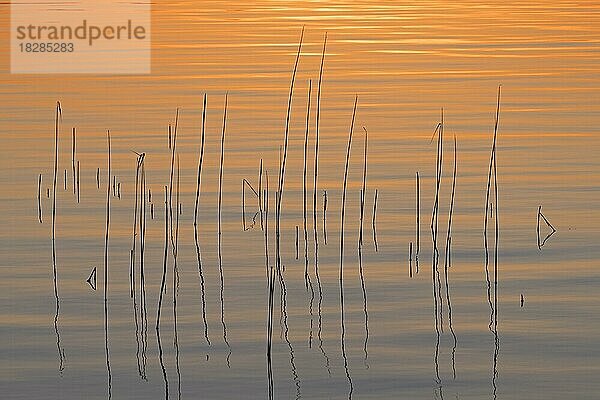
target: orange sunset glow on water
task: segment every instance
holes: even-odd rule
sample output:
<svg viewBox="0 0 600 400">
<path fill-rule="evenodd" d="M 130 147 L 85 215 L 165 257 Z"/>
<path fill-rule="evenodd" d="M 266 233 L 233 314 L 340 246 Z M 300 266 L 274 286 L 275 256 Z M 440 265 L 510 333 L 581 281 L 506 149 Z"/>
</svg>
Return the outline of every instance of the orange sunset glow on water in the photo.
<svg viewBox="0 0 600 400">
<path fill-rule="evenodd" d="M 0 311 L 0 398 L 22 399 L 595 399 L 600 389 L 599 305 L 600 271 L 600 160 L 600 5 L 592 1 L 505 2 L 279 1 L 236 2 L 183 0 L 176 2 L 7 2 L 0 5 L 0 105 L 2 144 Z"/>
</svg>

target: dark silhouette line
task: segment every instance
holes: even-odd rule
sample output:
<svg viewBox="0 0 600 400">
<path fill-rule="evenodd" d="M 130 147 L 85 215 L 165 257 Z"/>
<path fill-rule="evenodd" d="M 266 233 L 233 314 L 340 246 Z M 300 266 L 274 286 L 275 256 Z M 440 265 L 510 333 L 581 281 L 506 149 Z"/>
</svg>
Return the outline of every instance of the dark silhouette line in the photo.
<svg viewBox="0 0 600 400">
<path fill-rule="evenodd" d="M 363 348 L 364 356 L 364 364 L 367 370 L 369 369 L 368 358 L 368 350 L 369 330 L 368 319 L 369 321 L 368 310 L 367 291 L 365 282 L 363 265 L 362 246 L 363 245 L 359 245 L 358 249 L 359 269 L 359 273 L 361 282 L 361 286 L 363 298 L 364 326 L 365 332 L 365 336 Z"/>
<path fill-rule="evenodd" d="M 367 166 L 368 144 L 368 133 L 367 129 L 363 126 L 364 136 L 364 151 L 363 168 L 362 185 L 362 189 L 360 193 L 360 213 L 359 236 L 359 241 L 358 246 L 362 248 L 363 242 L 363 223 L 364 219 L 365 197 L 366 193 L 367 171 Z"/>
<path fill-rule="evenodd" d="M 448 324 L 453 338 L 452 361 L 453 379 L 456 379 L 456 371 L 455 356 L 457 344 L 457 337 L 454 330 L 452 322 L 452 309 L 449 285 L 448 276 L 448 270 L 451 265 L 451 253 L 452 231 L 452 226 L 455 196 L 457 169 L 457 145 L 456 136 L 454 136 L 454 152 L 453 175 L 451 197 L 448 221 L 448 227 L 447 232 L 445 253 L 444 270 L 445 292 L 448 309 Z"/>
<path fill-rule="evenodd" d="M 42 218 L 41 196 L 41 195 L 42 175 L 43 174 L 39 174 L 38 181 L 37 201 L 38 209 L 38 219 L 40 224 L 43 223 Z"/>
<path fill-rule="evenodd" d="M 112 373 L 110 363 L 109 338 L 108 334 L 109 324 L 108 290 L 109 267 L 108 256 L 110 221 L 110 187 L 111 165 L 111 142 L 110 131 L 107 131 L 108 153 L 108 168 L 107 166 L 108 174 L 107 194 L 106 209 L 106 225 L 104 249 L 104 323 L 105 345 L 106 365 L 107 369 L 108 383 L 107 382 L 108 398 L 112 399 Z"/>
<path fill-rule="evenodd" d="M 419 264 L 420 242 L 420 184 L 420 180 L 419 173 L 417 170 L 416 175 L 416 240 L 415 263 L 415 271 L 417 275 L 419 272 Z"/>
<path fill-rule="evenodd" d="M 64 368 L 65 357 L 64 350 L 61 345 L 59 324 L 60 304 L 58 285 L 58 278 L 56 256 L 56 190 L 58 167 L 60 121 L 62 118 L 62 111 L 60 103 L 58 101 L 56 105 L 55 128 L 55 140 L 54 163 L 53 188 L 52 213 L 52 257 L 53 279 L 53 284 L 55 300 L 55 311 L 54 326 L 59 362 L 59 371 L 62 375 Z"/>
<path fill-rule="evenodd" d="M 87 280 L 86 281 L 95 292 L 97 288 L 96 283 L 97 285 L 97 270 L 94 266 Z"/>
<path fill-rule="evenodd" d="M 537 221 L 537 237 L 538 249 L 541 250 L 541 248 L 545 245 L 547 241 L 550 237 L 556 233 L 556 229 L 555 228 L 548 220 L 541 211 L 542 207 L 541 204 L 538 208 Z M 543 240 L 541 239 L 540 228 L 540 217 L 544 222 L 551 230 L 544 238 Z"/>
<path fill-rule="evenodd" d="M 489 273 L 489 262 L 488 239 L 488 219 L 492 217 L 488 206 L 490 202 L 490 192 L 492 180 L 492 175 L 495 161 L 498 125 L 499 121 L 501 87 L 499 85 L 497 95 L 497 103 L 494 128 L 492 148 L 491 150 L 489 167 L 487 184 L 484 223 L 484 245 L 485 261 L 484 263 L 487 287 L 487 297 L 490 310 L 490 319 L 488 329 L 492 330 L 494 315 L 495 311 L 492 303 L 491 284 Z"/>
<path fill-rule="evenodd" d="M 327 234 L 326 221 L 327 207 L 327 203 L 328 199 L 326 190 L 324 190 L 323 193 L 323 234 L 324 244 L 327 245 Z"/>
<path fill-rule="evenodd" d="M 169 396 L 169 389 L 167 372 L 164 363 L 162 346 L 160 332 L 160 324 L 162 307 L 163 297 L 166 292 L 167 261 L 168 251 L 169 229 L 169 222 L 168 191 L 167 186 L 164 187 L 165 197 L 165 226 L 164 241 L 165 243 L 163 257 L 163 269 L 157 309 L 156 327 L 158 354 L 165 387 L 165 400 L 168 400 Z"/>
<path fill-rule="evenodd" d="M 199 155 L 197 179 L 195 203 L 194 214 L 194 236 L 196 251 L 198 266 L 198 271 L 200 283 L 200 290 L 202 309 L 202 315 L 204 331 L 204 335 L 207 345 L 210 346 L 211 344 L 208 333 L 208 324 L 206 314 L 206 305 L 205 280 L 203 272 L 202 263 L 201 251 L 199 243 L 198 224 L 199 201 L 201 190 L 201 180 L 204 157 L 205 135 L 206 110 L 207 108 L 207 96 L 205 92 L 203 102 L 200 149 Z"/>
<path fill-rule="evenodd" d="M 303 222 L 304 244 L 304 264 L 305 268 L 304 272 L 305 288 L 310 293 L 309 308 L 310 319 L 309 342 L 308 341 L 309 348 L 312 348 L 313 332 L 313 322 L 314 316 L 313 307 L 315 295 L 314 288 L 310 277 L 309 270 L 308 243 L 307 210 L 307 168 L 308 148 L 309 138 L 310 116 L 312 89 L 312 80 L 309 80 L 307 100 L 306 121 L 303 158 Z M 297 248 L 297 258 L 298 260 L 298 245 Z"/>
<path fill-rule="evenodd" d="M 443 119 L 442 122 L 438 123 L 434 131 L 432 139 L 438 134 L 438 140 L 436 152 L 436 185 L 435 198 L 432 213 L 431 225 L 430 226 L 433 244 L 432 259 L 432 282 L 434 313 L 434 323 L 436 334 L 436 340 L 434 356 L 435 376 L 435 380 L 437 384 L 441 384 L 441 379 L 439 373 L 439 356 L 440 334 L 440 320 L 441 308 L 438 304 L 438 292 L 436 282 L 436 277 L 437 265 L 439 254 L 437 247 L 437 239 L 438 219 L 437 217 L 439 201 L 439 190 L 441 177 L 440 168 L 441 170 L 440 159 L 442 156 L 443 134 L 442 129 Z M 440 300 L 441 303 L 441 296 L 439 296 Z"/>
<path fill-rule="evenodd" d="M 340 234 L 340 261 L 339 272 L 340 294 L 340 307 L 341 339 L 341 350 L 344 363 L 344 367 L 349 386 L 348 398 L 351 399 L 353 391 L 353 385 L 349 369 L 345 346 L 344 298 L 343 279 L 344 240 L 345 205 L 346 201 L 346 194 L 348 173 L 350 156 L 353 132 L 357 105 L 358 97 L 357 95 L 355 99 L 348 141 L 343 183 L 341 211 Z"/>
<path fill-rule="evenodd" d="M 227 329 L 225 320 L 224 297 L 224 279 L 222 259 L 221 242 L 222 231 L 221 227 L 222 201 L 223 172 L 224 160 L 226 124 L 227 118 L 228 95 L 226 92 L 225 97 L 221 142 L 220 166 L 219 173 L 218 207 L 218 258 L 220 281 L 220 294 L 221 316 L 221 321 L 223 333 L 223 339 L 228 349 L 227 362 L 228 367 L 230 367 L 230 358 L 232 350 L 227 338 Z"/>
<path fill-rule="evenodd" d="M 315 246 L 318 246 L 317 208 L 318 177 L 319 155 L 320 124 L 321 110 L 321 98 L 323 74 L 327 37 L 327 31 L 324 36 L 324 40 L 320 66 L 317 93 L 316 123 L 315 128 L 314 172 L 313 193 L 313 225 Z M 325 227 L 326 193 L 325 195 L 324 201 L 323 222 L 323 229 L 324 243 L 326 244 L 327 241 Z"/>
<path fill-rule="evenodd" d="M 73 195 L 76 195 L 77 186 L 76 183 L 76 129 L 74 126 L 72 129 L 72 167 L 73 191 Z"/>
<path fill-rule="evenodd" d="M 372 217 L 372 233 L 375 250 L 377 253 L 378 251 L 377 231 L 376 222 L 377 207 L 378 197 L 378 189 L 375 189 L 373 208 Z"/>
</svg>

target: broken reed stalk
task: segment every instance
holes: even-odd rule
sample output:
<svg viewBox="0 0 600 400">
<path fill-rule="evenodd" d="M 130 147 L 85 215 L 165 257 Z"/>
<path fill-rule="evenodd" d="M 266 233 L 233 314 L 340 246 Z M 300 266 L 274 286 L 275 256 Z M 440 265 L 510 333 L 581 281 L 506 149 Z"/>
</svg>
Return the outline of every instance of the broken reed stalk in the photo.
<svg viewBox="0 0 600 400">
<path fill-rule="evenodd" d="M 321 96 L 323 72 L 324 63 L 327 38 L 327 33 L 326 31 L 324 38 L 319 74 L 317 93 L 317 103 L 316 116 L 315 137 L 314 171 L 313 194 L 313 225 L 315 246 L 318 245 L 317 224 L 317 202 L 318 180 L 318 161 L 319 153 L 320 125 L 321 103 Z M 326 244 L 325 228 L 324 226 L 324 240 Z M 322 219 L 325 224 L 325 212 Z M 324 211 L 326 207 L 324 204 Z"/>
<path fill-rule="evenodd" d="M 200 282 L 202 309 L 202 314 L 204 329 L 204 336 L 207 343 L 210 347 L 211 344 L 208 333 L 208 324 L 206 316 L 205 284 L 205 282 L 202 265 L 201 253 L 199 243 L 198 224 L 199 201 L 201 190 L 201 179 L 204 156 L 205 136 L 206 108 L 207 110 L 207 96 L 205 92 L 203 102 L 201 133 L 200 148 L 198 164 L 197 182 L 194 215 L 194 234 Z M 153 210 L 151 206 L 151 212 Z"/>
<path fill-rule="evenodd" d="M 108 304 L 108 280 L 109 276 L 108 251 L 109 238 L 110 220 L 110 187 L 111 165 L 111 142 L 110 131 L 107 131 L 108 153 L 108 164 L 107 168 L 108 172 L 106 210 L 106 225 L 104 249 L 104 322 L 105 344 L 105 350 L 106 362 L 108 377 L 108 397 L 111 398 L 112 394 L 112 376 L 110 364 L 110 357 L 108 339 L 108 332 L 109 322 L 108 315 L 109 311 Z"/>
<path fill-rule="evenodd" d="M 231 353 L 231 347 L 227 339 L 227 330 L 225 321 L 224 298 L 224 277 L 222 263 L 221 245 L 222 229 L 222 222 L 221 218 L 222 214 L 222 197 L 223 175 L 224 158 L 226 125 L 227 117 L 228 93 L 226 93 L 225 98 L 221 142 L 220 164 L 219 173 L 218 204 L 218 253 L 220 282 L 220 289 L 221 321 L 223 332 L 223 339 L 229 351 L 227 358 L 228 367 L 230 367 L 229 360 Z"/>
<path fill-rule="evenodd" d="M 38 217 L 39 223 L 42 223 L 42 216 L 41 197 L 41 192 L 42 178 L 42 174 L 39 174 L 38 181 L 37 204 L 38 202 Z"/>
<path fill-rule="evenodd" d="M 340 259 L 339 272 L 340 294 L 341 329 L 341 347 L 346 375 L 350 387 L 349 392 L 349 398 L 352 398 L 353 387 L 352 380 L 349 373 L 348 362 L 345 349 L 345 336 L 344 313 L 344 301 L 343 278 L 344 243 L 344 232 L 345 214 L 346 196 L 348 173 L 351 148 L 354 125 L 357 105 L 358 95 L 355 98 L 348 140 L 345 164 L 343 184 L 342 195 L 341 213 L 340 232 Z"/>
<path fill-rule="evenodd" d="M 368 142 L 368 133 L 367 129 L 363 125 L 364 137 L 364 149 L 363 170 L 362 185 L 362 189 L 360 193 L 360 217 L 359 240 L 359 246 L 363 246 L 363 231 L 364 211 L 366 190 L 367 174 L 367 164 Z"/>
<path fill-rule="evenodd" d="M 54 163 L 53 188 L 52 213 L 52 225 L 51 229 L 52 243 L 52 251 L 53 285 L 55 300 L 55 311 L 54 326 L 56 337 L 56 341 L 59 360 L 59 372 L 64 371 L 64 351 L 61 346 L 59 324 L 59 319 L 60 303 L 58 287 L 58 279 L 56 257 L 56 189 L 58 169 L 59 151 L 59 141 L 60 121 L 62 117 L 62 111 L 60 102 L 57 102 L 56 106 L 55 129 L 55 140 Z"/>
</svg>

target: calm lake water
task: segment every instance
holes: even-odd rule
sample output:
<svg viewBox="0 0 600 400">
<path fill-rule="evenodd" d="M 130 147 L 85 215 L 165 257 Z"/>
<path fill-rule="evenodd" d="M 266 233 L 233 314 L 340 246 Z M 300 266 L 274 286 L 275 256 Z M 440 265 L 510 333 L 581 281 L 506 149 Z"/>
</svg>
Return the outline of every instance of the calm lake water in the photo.
<svg viewBox="0 0 600 400">
<path fill-rule="evenodd" d="M 301 2 L 261 1 L 248 4 L 182 1 L 153 4 L 152 74 L 136 76 L 56 75 L 10 75 L 7 51 L 0 56 L 0 129 L 2 136 L 0 214 L 0 390 L 6 399 L 100 399 L 109 397 L 104 324 L 104 252 L 108 177 L 106 130 L 112 135 L 112 175 L 121 186 L 121 197 L 110 196 L 110 236 L 108 248 L 108 335 L 112 399 L 152 399 L 169 398 L 268 399 L 267 327 L 269 292 L 260 216 L 252 229 L 242 229 L 242 179 L 258 189 L 260 159 L 270 176 L 269 263 L 276 267 L 275 212 L 279 147 L 283 144 L 288 91 L 302 25 L 305 32 L 293 98 L 281 220 L 281 279 L 275 279 L 272 354 L 273 398 L 338 399 L 596 399 L 600 390 L 600 353 L 600 229 L 600 95 L 600 7 L 595 2 L 417 2 Z M 173 260 L 170 247 L 160 331 L 165 375 L 161 367 L 155 326 L 163 266 L 165 227 L 164 187 L 169 185 L 171 158 L 167 130 L 180 107 L 177 146 L 180 168 L 180 201 L 178 257 L 177 342 L 174 347 Z M 148 189 L 145 264 L 148 338 L 136 326 L 129 284 L 137 157 L 132 151 L 145 153 L 146 184 Z M 484 226 L 488 176 L 498 84 L 502 89 L 496 156 L 498 202 L 492 193 L 488 234 L 493 302 L 494 233 L 498 221 L 497 272 L 497 329 L 491 328 L 485 268 Z M 436 187 L 436 125 L 444 108 L 444 157 L 439 199 L 440 288 L 432 278 L 432 238 L 430 227 Z M 317 216 L 319 289 L 316 273 L 312 210 L 316 90 L 325 31 L 328 35 L 322 86 Z M 55 101 L 62 105 L 56 200 L 56 263 L 60 313 L 55 323 L 51 228 Z M 198 216 L 198 243 L 201 251 L 208 343 L 204 333 L 202 294 L 193 227 L 203 94 L 207 93 L 206 138 Z M 313 85 L 308 154 L 308 268 L 315 299 L 305 285 L 303 217 L 303 151 L 309 79 Z M 355 94 L 358 100 L 348 176 L 343 263 L 344 325 L 340 305 L 340 217 L 346 148 Z M 454 134 L 457 140 L 457 173 L 448 283 L 456 345 L 449 329 L 444 268 L 447 223 L 451 197 Z M 409 243 L 415 244 L 415 173 L 420 172 L 421 206 L 419 273 L 409 277 Z M 364 128 L 369 132 L 364 238 L 360 264 L 358 246 Z M 220 254 L 217 235 L 220 146 L 225 92 L 228 96 L 222 192 L 222 229 Z M 77 127 L 77 160 L 80 164 L 80 203 L 72 192 L 71 127 Z M 538 206 L 557 231 L 538 249 Z M 246 188 L 247 225 L 258 210 L 256 196 Z M 8 44 L 9 6 L 1 4 L 2 41 Z M 375 190 L 378 194 L 375 249 L 372 219 Z M 323 236 L 323 191 L 327 191 L 326 245 Z M 85 283 L 94 266 L 97 270 L 97 291 Z M 41 194 L 42 224 L 38 220 L 38 174 L 42 174 Z M 435 308 L 441 298 L 442 325 L 436 326 Z M 146 361 L 146 381 L 138 373 L 139 360 Z M 542 219 L 541 239 L 549 232 Z M 300 235 L 296 260 L 296 225 Z"/>
</svg>

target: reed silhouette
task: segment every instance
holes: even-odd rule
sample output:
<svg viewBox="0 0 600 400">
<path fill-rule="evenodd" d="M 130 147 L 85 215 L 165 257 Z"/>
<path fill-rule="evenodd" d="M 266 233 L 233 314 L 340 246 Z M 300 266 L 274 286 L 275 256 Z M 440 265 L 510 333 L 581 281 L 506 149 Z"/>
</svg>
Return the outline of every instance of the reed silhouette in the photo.
<svg viewBox="0 0 600 400">
<path fill-rule="evenodd" d="M 452 309 L 450 292 L 448 274 L 448 270 L 451 265 L 451 255 L 452 233 L 452 226 L 455 198 L 457 170 L 457 145 L 456 136 L 454 136 L 454 157 L 453 170 L 452 187 L 450 204 L 448 220 L 448 224 L 446 241 L 444 265 L 444 271 L 445 293 L 448 311 L 448 325 L 453 338 L 452 361 L 453 379 L 456 379 L 455 357 L 457 344 L 457 337 L 454 330 L 452 320 Z"/>
<path fill-rule="evenodd" d="M 378 189 L 375 189 L 373 206 L 372 217 L 372 233 L 375 250 L 377 253 L 378 251 L 377 231 L 376 220 L 377 213 L 378 195 Z"/>
<path fill-rule="evenodd" d="M 53 186 L 52 213 L 51 240 L 52 238 L 52 259 L 53 281 L 53 285 L 55 300 L 55 308 L 54 327 L 56 338 L 56 342 L 59 364 L 59 374 L 64 370 L 65 355 L 64 350 L 61 344 L 59 323 L 60 309 L 60 300 L 58 286 L 58 276 L 56 254 L 56 190 L 58 169 L 59 153 L 59 144 L 60 122 L 62 118 L 62 111 L 60 102 L 56 102 L 55 127 L 55 136 L 54 163 Z"/>
<path fill-rule="evenodd" d="M 207 95 L 204 94 L 202 114 L 201 136 L 200 141 L 200 148 L 198 162 L 198 167 L 194 215 L 194 220 L 193 224 L 194 228 L 194 239 L 195 243 L 198 267 L 198 271 L 200 283 L 200 292 L 202 308 L 202 317 L 204 329 L 204 335 L 206 343 L 210 346 L 211 344 L 208 333 L 208 324 L 206 314 L 206 305 L 205 280 L 203 270 L 201 251 L 199 243 L 198 224 L 199 202 L 201 190 L 201 186 L 202 170 L 204 158 L 205 136 L 206 111 L 207 107 Z"/>
<path fill-rule="evenodd" d="M 42 174 L 40 172 L 38 179 L 38 187 L 37 196 L 38 216 L 38 220 L 40 224 L 43 223 L 42 219 L 42 215 L 41 196 Z"/>
<path fill-rule="evenodd" d="M 74 126 L 72 129 L 72 168 L 73 190 L 73 195 L 76 195 L 77 186 L 76 183 L 76 129 Z"/>
<path fill-rule="evenodd" d="M 109 268 L 109 262 L 108 258 L 109 252 L 110 211 L 110 187 L 111 165 L 111 140 L 110 131 L 107 131 L 108 156 L 107 165 L 108 175 L 106 209 L 106 224 L 104 250 L 104 301 L 104 325 L 105 347 L 106 364 L 108 380 L 107 384 L 108 398 L 112 399 L 112 373 L 110 363 L 109 336 L 108 337 L 109 323 L 108 290 Z"/>
<path fill-rule="evenodd" d="M 226 359 L 228 367 L 230 367 L 230 358 L 232 350 L 227 338 L 227 329 L 225 319 L 224 296 L 224 279 L 222 257 L 222 222 L 221 218 L 222 214 L 222 196 L 223 176 L 226 128 L 228 99 L 228 95 L 226 92 L 225 99 L 223 119 L 221 141 L 220 165 L 219 172 L 218 206 L 218 261 L 220 281 L 220 294 L 221 316 L 221 320 L 223 335 L 223 340 L 228 349 L 228 354 Z"/>
<path fill-rule="evenodd" d="M 324 244 L 327 245 L 327 232 L 326 223 L 327 207 L 327 203 L 328 199 L 326 190 L 324 190 L 323 193 L 323 236 Z"/>
<path fill-rule="evenodd" d="M 344 246 L 344 231 L 345 215 L 346 197 L 348 174 L 350 156 L 355 119 L 358 99 L 358 94 L 355 98 L 347 146 L 342 193 L 341 214 L 340 229 L 340 258 L 339 273 L 340 295 L 340 316 L 341 338 L 341 350 L 344 363 L 344 367 L 349 386 L 348 398 L 351 399 L 353 392 L 353 385 L 347 358 L 345 344 L 345 322 L 344 299 L 343 274 Z"/>
<path fill-rule="evenodd" d="M 164 188 L 165 198 L 165 216 L 164 218 L 165 222 L 164 241 L 163 264 L 161 283 L 157 308 L 157 315 L 155 327 L 156 331 L 159 363 L 161 368 L 165 389 L 165 400 L 169 400 L 169 388 L 167 371 L 164 362 L 161 338 L 160 333 L 160 328 L 161 316 L 163 297 L 166 292 L 167 264 L 168 254 L 169 228 L 169 218 L 168 195 L 168 189 L 166 185 Z"/>
<path fill-rule="evenodd" d="M 495 174 L 496 152 L 500 105 L 501 86 L 499 85 L 497 95 L 497 103 L 494 127 L 492 147 L 491 149 L 487 183 L 484 223 L 484 253 L 485 257 L 484 264 L 485 274 L 487 286 L 487 298 L 490 309 L 490 319 L 488 327 L 491 332 L 493 330 L 492 326 L 494 323 L 495 306 L 492 302 L 492 290 L 490 278 L 489 267 L 488 234 L 488 221 L 491 217 L 491 213 L 488 206 L 490 202 L 490 196 L 492 181 L 492 175 Z M 494 271 L 495 277 L 497 271 Z M 497 211 L 497 203 L 496 205 L 496 213 Z M 496 180 L 495 175 L 494 176 L 494 180 Z"/>
<path fill-rule="evenodd" d="M 313 202 L 313 229 L 315 246 L 318 246 L 317 207 L 318 178 L 319 164 L 319 150 L 320 130 L 321 108 L 321 103 L 322 85 L 324 65 L 327 40 L 327 31 L 324 36 L 323 48 L 321 58 L 317 91 L 317 101 L 316 114 L 315 135 L 314 160 Z M 325 245 L 327 241 L 325 228 L 326 198 L 326 193 L 324 197 L 323 214 L 323 234 Z"/>
<path fill-rule="evenodd" d="M 420 178 L 418 170 L 416 173 L 416 213 L 415 211 L 416 217 L 416 235 L 415 266 L 415 273 L 418 274 L 419 272 L 419 264 L 420 242 Z"/>
<path fill-rule="evenodd" d="M 314 288 L 310 277 L 309 270 L 308 243 L 307 210 L 307 162 L 309 137 L 310 117 L 312 86 L 312 80 L 309 80 L 307 99 L 306 121 L 304 141 L 303 164 L 303 221 L 304 255 L 304 278 L 306 290 L 310 293 L 309 307 L 310 321 L 309 340 L 308 344 L 309 348 L 312 348 L 313 333 L 313 317 L 314 319 L 313 307 L 315 295 Z M 296 259 L 298 259 L 298 241 L 297 239 L 296 254 Z M 298 239 L 298 228 L 296 236 Z"/>
</svg>

